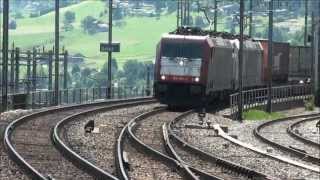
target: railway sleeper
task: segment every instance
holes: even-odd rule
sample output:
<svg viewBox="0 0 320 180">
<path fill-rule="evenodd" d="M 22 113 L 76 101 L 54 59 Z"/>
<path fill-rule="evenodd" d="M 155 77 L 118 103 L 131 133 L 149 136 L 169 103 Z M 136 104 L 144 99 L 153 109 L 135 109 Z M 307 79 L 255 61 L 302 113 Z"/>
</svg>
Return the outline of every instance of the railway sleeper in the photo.
<svg viewBox="0 0 320 180">
<path fill-rule="evenodd" d="M 232 171 L 230 172 L 234 172 L 239 175 L 243 175 L 249 177 L 249 178 L 253 178 L 257 176 L 257 174 L 256 173 L 242 167 L 235 165 L 232 164 L 219 159 L 216 160 L 217 165 L 221 166 L 223 168 Z"/>
</svg>

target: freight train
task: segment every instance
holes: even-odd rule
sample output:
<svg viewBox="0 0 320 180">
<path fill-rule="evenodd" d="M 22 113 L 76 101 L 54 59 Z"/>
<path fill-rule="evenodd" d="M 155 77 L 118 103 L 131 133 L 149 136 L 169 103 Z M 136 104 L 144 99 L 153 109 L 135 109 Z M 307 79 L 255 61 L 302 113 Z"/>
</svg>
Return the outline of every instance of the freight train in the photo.
<svg viewBox="0 0 320 180">
<path fill-rule="evenodd" d="M 181 106 L 200 106 L 212 102 L 216 99 L 225 99 L 239 88 L 238 82 L 239 78 L 239 41 L 237 36 L 226 33 L 218 33 L 209 31 L 205 31 L 197 28 L 189 28 L 181 27 L 175 31 L 163 36 L 157 46 L 155 68 L 154 95 L 161 103 L 166 104 L 172 107 Z M 268 40 L 254 40 L 245 36 L 243 57 L 243 85 L 244 89 L 248 89 L 266 86 L 269 77 L 268 68 Z M 273 52 L 274 60 L 272 68 L 272 80 L 274 84 L 284 84 L 288 83 L 289 69 L 290 47 L 288 43 L 273 43 Z"/>
</svg>

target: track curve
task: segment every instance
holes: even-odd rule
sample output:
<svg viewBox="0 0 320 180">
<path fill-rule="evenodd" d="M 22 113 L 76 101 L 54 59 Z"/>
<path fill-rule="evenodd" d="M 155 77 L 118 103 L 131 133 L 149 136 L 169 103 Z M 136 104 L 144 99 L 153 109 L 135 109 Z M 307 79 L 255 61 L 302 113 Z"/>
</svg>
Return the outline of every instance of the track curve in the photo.
<svg viewBox="0 0 320 180">
<path fill-rule="evenodd" d="M 315 117 L 317 118 L 309 118 L 303 119 L 294 123 L 290 124 L 290 125 L 287 130 L 287 131 L 290 135 L 303 142 L 312 145 L 310 146 L 314 146 L 320 148 L 320 143 L 308 138 L 303 136 L 304 135 L 300 134 L 305 132 L 299 132 L 294 130 L 297 128 L 302 124 L 307 123 L 309 123 L 313 121 L 317 122 L 320 118 L 320 117 Z M 315 124 L 317 123 L 313 123 Z"/>
<path fill-rule="evenodd" d="M 306 115 L 290 117 L 266 122 L 261 124 L 254 129 L 254 135 L 258 138 L 270 145 L 274 146 L 283 150 L 294 154 L 300 158 L 306 161 L 316 164 L 320 164 L 320 157 L 319 159 L 320 148 L 315 145 L 312 146 L 304 141 L 297 141 L 296 136 L 290 133 L 289 128 L 290 130 L 290 124 L 303 120 L 318 119 L 320 118 L 320 114 L 313 114 L 309 115 Z M 280 129 L 281 131 L 281 135 L 286 137 L 278 138 L 265 129 L 272 129 L 273 126 L 278 126 L 280 125 L 284 127 Z M 281 142 L 282 139 L 289 142 Z M 299 147 L 294 146 L 297 143 Z"/>
<path fill-rule="evenodd" d="M 270 179 L 269 176 L 262 173 L 227 160 L 221 158 L 209 153 L 204 151 L 185 141 L 175 133 L 173 126 L 184 118 L 195 112 L 193 111 L 189 111 L 182 114 L 170 122 L 168 126 L 168 133 L 171 139 L 178 145 L 180 150 L 181 150 L 181 154 L 185 154 L 185 157 L 189 157 L 193 155 L 198 155 L 198 161 L 203 163 L 195 164 L 190 164 L 190 166 L 195 166 L 199 169 L 205 171 L 211 175 L 214 174 L 217 178 L 221 177 L 223 179 L 231 179 L 238 178 L 242 175 L 242 178 L 253 179 Z M 213 170 L 217 167 L 221 167 L 230 171 L 223 173 Z M 209 169 L 205 168 L 205 169 L 201 166 L 209 166 Z"/>
<path fill-rule="evenodd" d="M 25 170 L 26 174 L 33 179 L 45 179 L 49 178 L 64 179 L 93 179 L 95 174 L 88 174 L 78 168 L 70 162 L 63 158 L 59 152 L 54 147 L 51 137 L 52 137 L 51 130 L 58 121 L 78 112 L 85 111 L 99 107 L 105 106 L 117 103 L 151 99 L 149 98 L 136 98 L 138 99 L 124 100 L 117 100 L 78 105 L 62 107 L 58 107 L 31 114 L 32 115 L 25 116 L 14 121 L 8 125 L 5 131 L 4 143 L 8 153 L 11 158 L 12 159 Z M 86 169 L 89 167 L 83 167 L 82 165 L 81 169 Z"/>
</svg>

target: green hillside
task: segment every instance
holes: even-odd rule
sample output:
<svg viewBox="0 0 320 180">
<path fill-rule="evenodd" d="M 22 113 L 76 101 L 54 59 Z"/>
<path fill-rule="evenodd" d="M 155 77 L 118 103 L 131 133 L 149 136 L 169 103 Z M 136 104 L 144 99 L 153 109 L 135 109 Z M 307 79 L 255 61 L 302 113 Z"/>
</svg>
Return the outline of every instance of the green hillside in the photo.
<svg viewBox="0 0 320 180">
<path fill-rule="evenodd" d="M 162 13 L 160 18 L 140 16 L 139 17 L 127 16 L 121 21 L 123 27 L 115 26 L 113 32 L 113 40 L 121 42 L 121 52 L 113 54 L 121 68 L 124 62 L 128 60 L 136 59 L 140 61 L 147 61 L 154 60 L 156 45 L 162 34 L 174 30 L 176 23 L 176 14 L 169 14 Z M 84 1 L 78 4 L 62 8 L 60 18 L 62 28 L 63 24 L 64 14 L 67 11 L 74 11 L 76 19 L 73 24 L 74 30 L 65 33 L 61 27 L 61 47 L 64 46 L 71 54 L 80 53 L 87 57 L 85 63 L 91 67 L 100 68 L 105 63 L 107 58 L 106 53 L 99 53 L 99 42 L 107 40 L 107 32 L 90 35 L 84 32 L 81 26 L 81 21 L 87 16 L 91 16 L 104 22 L 108 21 L 105 12 L 106 6 L 105 2 L 93 0 L 91 1 Z M 49 14 L 34 18 L 26 17 L 22 19 L 17 19 L 17 30 L 10 30 L 10 41 L 15 43 L 15 45 L 24 49 L 30 49 L 35 46 L 41 47 L 52 48 L 54 41 L 54 12 L 47 13 Z M 296 44 L 303 42 L 303 33 L 300 31 L 303 26 L 303 17 L 296 19 L 292 19 L 290 25 L 286 22 L 280 22 L 275 17 L 275 28 L 274 33 L 275 39 L 280 39 L 280 41 L 285 41 L 292 42 Z M 267 17 L 257 16 L 255 27 L 255 37 L 262 37 L 266 34 L 265 30 L 267 26 Z M 229 28 L 227 20 L 228 17 L 219 17 L 218 30 Z M 192 16 L 203 16 L 203 13 L 192 12 Z M 238 32 L 238 26 L 235 26 L 235 32 Z"/>
<path fill-rule="evenodd" d="M 121 53 L 117 53 L 114 55 L 121 67 L 124 61 L 132 59 L 137 59 L 143 61 L 153 60 L 155 53 L 155 47 L 160 38 L 163 33 L 173 30 L 175 27 L 175 14 L 171 15 L 162 15 L 158 21 L 155 17 L 126 17 L 122 20 L 127 24 L 121 27 L 114 27 L 113 35 L 114 41 L 121 41 Z M 100 17 L 99 16 L 105 9 L 105 3 L 98 1 L 84 1 L 84 2 L 61 9 L 60 21 L 62 28 L 63 15 L 67 10 L 75 12 L 76 17 L 75 24 L 73 22 L 74 30 L 65 33 L 61 28 L 61 47 L 64 46 L 71 54 L 80 53 L 88 57 L 85 62 L 92 67 L 100 67 L 105 62 L 107 57 L 105 53 L 99 53 L 99 45 L 100 41 L 107 40 L 107 32 L 90 35 L 84 32 L 81 27 L 81 20 L 85 17 L 90 15 L 98 19 L 107 21 L 106 16 Z M 40 17 L 32 18 L 27 17 L 22 19 L 17 19 L 17 30 L 10 30 L 10 41 L 15 43 L 15 45 L 24 49 L 30 49 L 35 46 L 44 46 L 47 48 L 52 48 L 54 41 L 54 11 Z"/>
</svg>

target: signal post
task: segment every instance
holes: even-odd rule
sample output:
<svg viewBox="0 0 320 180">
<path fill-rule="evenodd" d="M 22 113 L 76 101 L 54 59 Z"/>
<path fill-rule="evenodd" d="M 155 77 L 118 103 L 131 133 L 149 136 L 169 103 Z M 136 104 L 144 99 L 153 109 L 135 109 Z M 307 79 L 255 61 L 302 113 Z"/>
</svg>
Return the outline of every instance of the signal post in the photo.
<svg viewBox="0 0 320 180">
<path fill-rule="evenodd" d="M 100 45 L 100 52 L 108 52 L 108 79 L 107 84 L 106 97 L 107 99 L 111 99 L 112 79 L 112 57 L 112 52 L 120 52 L 120 43 L 118 42 L 113 42 L 112 39 L 112 24 L 113 20 L 112 17 L 113 13 L 113 9 L 112 4 L 113 6 L 113 0 L 109 0 L 109 18 L 108 37 L 108 42 L 101 42 Z"/>
</svg>

